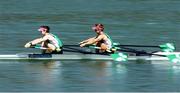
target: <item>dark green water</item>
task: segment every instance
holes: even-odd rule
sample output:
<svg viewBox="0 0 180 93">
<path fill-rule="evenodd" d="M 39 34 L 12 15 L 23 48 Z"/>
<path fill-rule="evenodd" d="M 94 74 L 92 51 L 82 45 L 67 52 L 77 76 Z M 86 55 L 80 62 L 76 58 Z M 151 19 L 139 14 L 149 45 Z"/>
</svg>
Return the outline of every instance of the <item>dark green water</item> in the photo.
<svg viewBox="0 0 180 93">
<path fill-rule="evenodd" d="M 180 0 L 0 0 L 0 47 L 1 54 L 12 54 L 26 52 L 36 52 L 39 50 L 31 49 L 27 49 L 23 48 L 24 44 L 28 41 L 40 36 L 40 34 L 37 30 L 40 25 L 48 25 L 51 27 L 51 31 L 61 37 L 65 44 L 76 44 L 80 41 L 88 37 L 95 35 L 93 31 L 91 31 L 91 26 L 95 23 L 103 23 L 105 26 L 105 31 L 111 36 L 113 40 L 122 44 L 132 44 L 155 45 L 171 42 L 175 44 L 177 49 L 176 51 L 179 51 L 180 43 L 179 44 L 180 38 L 179 39 L 180 31 Z M 135 62 L 123 63 L 108 62 L 90 61 L 71 61 L 39 62 L 35 61 L 31 62 L 7 61 L 0 61 L 0 91 L 4 92 L 7 91 L 25 91 L 29 92 L 33 91 L 48 92 L 69 92 L 73 91 L 78 92 L 86 92 L 90 91 L 101 92 L 170 92 L 180 91 L 180 82 L 179 78 L 180 72 L 180 67 L 176 64 L 168 64 L 168 62 L 155 62 L 151 63 L 147 62 L 139 63 Z"/>
</svg>

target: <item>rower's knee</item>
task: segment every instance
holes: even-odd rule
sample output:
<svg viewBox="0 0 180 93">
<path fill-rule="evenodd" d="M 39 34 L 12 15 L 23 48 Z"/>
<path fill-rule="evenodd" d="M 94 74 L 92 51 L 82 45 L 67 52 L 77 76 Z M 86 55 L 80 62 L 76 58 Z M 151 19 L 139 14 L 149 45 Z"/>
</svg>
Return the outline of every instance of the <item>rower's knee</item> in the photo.
<svg viewBox="0 0 180 93">
<path fill-rule="evenodd" d="M 55 47 L 53 44 L 48 44 L 48 48 L 53 51 L 57 50 L 56 49 L 56 45 Z"/>
<path fill-rule="evenodd" d="M 101 44 L 100 48 L 102 49 L 100 50 L 107 50 L 108 48 L 108 46 L 104 44 Z"/>
</svg>

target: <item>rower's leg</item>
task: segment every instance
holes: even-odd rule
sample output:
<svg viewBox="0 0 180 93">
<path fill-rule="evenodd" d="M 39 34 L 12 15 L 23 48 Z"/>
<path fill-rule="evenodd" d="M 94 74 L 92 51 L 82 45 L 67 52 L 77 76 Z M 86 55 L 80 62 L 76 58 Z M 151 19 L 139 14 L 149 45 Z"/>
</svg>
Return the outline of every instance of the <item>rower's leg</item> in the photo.
<svg viewBox="0 0 180 93">
<path fill-rule="evenodd" d="M 53 45 L 47 42 L 42 42 L 41 46 L 49 49 L 43 50 L 42 49 L 42 53 L 50 53 L 56 49 L 57 48 Z"/>
<path fill-rule="evenodd" d="M 100 46 L 100 47 L 102 51 L 106 51 L 108 48 L 109 47 L 105 44 L 103 42 Z"/>
<path fill-rule="evenodd" d="M 56 47 L 52 44 L 48 43 L 47 46 L 48 44 L 48 48 L 49 48 L 53 51 L 57 50 L 56 49 Z"/>
<path fill-rule="evenodd" d="M 97 50 L 99 50 L 99 53 L 103 53 L 106 52 L 107 48 L 108 50 L 108 46 L 106 44 L 102 43 L 98 43 L 97 46 L 101 48 Z"/>
<path fill-rule="evenodd" d="M 47 49 L 47 46 L 45 42 L 42 42 L 41 45 L 42 47 L 46 47 Z M 42 50 L 42 54 L 45 54 L 46 52 L 46 50 Z"/>
<path fill-rule="evenodd" d="M 59 48 L 62 50 L 58 51 L 56 50 L 56 46 L 55 46 L 52 44 L 48 43 L 48 48 L 50 48 L 46 51 L 49 53 L 54 54 L 63 54 L 62 48 Z"/>
</svg>

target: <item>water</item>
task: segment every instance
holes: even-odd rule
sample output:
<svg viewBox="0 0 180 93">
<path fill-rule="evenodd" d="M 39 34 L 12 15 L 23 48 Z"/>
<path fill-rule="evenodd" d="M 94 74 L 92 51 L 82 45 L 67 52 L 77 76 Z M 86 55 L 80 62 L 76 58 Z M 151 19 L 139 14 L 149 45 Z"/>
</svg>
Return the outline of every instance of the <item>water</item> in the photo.
<svg viewBox="0 0 180 93">
<path fill-rule="evenodd" d="M 111 36 L 113 40 L 122 44 L 133 44 L 156 45 L 171 42 L 175 44 L 178 52 L 180 45 L 179 40 L 180 30 L 179 22 L 180 16 L 180 0 L 92 0 L 50 0 L 8 0 L 0 0 L 0 48 L 1 54 L 12 54 L 26 52 L 35 52 L 40 51 L 35 49 L 27 49 L 23 48 L 24 44 L 28 41 L 38 37 L 40 34 L 37 30 L 40 25 L 48 25 L 51 27 L 51 31 L 61 37 L 65 44 L 75 44 L 88 37 L 95 35 L 93 31 L 91 31 L 91 26 L 95 23 L 103 23 L 105 26 L 105 31 Z M 172 92 L 179 91 L 179 78 L 180 72 L 179 65 L 169 64 L 166 62 L 153 62 L 153 64 L 146 62 L 144 63 L 130 62 L 126 64 L 122 63 L 109 62 L 87 61 L 70 61 L 40 62 L 34 61 L 30 62 L 8 61 L 0 61 L 0 91 L 40 91 L 69 92 L 74 91 L 78 92 L 80 91 L 85 92 L 89 91 L 104 92 L 133 92 L 131 91 L 140 92 Z"/>
<path fill-rule="evenodd" d="M 5 61 L 7 62 L 1 62 L 0 69 L 1 70 L 0 75 L 0 80 L 1 84 L 0 87 L 1 91 L 6 91 L 15 92 L 19 91 L 44 92 L 60 92 L 64 91 L 69 92 L 75 92 L 79 91 L 84 92 L 100 92 L 104 91 L 109 92 L 135 92 L 133 91 L 150 92 L 164 91 L 169 92 L 174 91 L 179 91 L 179 80 L 180 66 L 176 65 L 161 63 L 149 63 L 139 62 L 123 63 L 119 63 L 104 61 L 55 61 L 37 62 L 39 61 L 23 62 L 17 61 L 11 62 Z"/>
</svg>

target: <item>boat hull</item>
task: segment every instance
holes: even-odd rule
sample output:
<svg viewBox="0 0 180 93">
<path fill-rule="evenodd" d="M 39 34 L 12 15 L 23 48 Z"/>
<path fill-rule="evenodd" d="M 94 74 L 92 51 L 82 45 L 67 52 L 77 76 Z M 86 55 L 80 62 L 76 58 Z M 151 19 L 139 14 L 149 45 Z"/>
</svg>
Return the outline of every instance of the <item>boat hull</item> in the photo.
<svg viewBox="0 0 180 93">
<path fill-rule="evenodd" d="M 93 54 L 33 54 L 29 53 L 31 54 L 16 54 L 2 55 L 1 53 L 0 58 L 0 60 L 114 60 L 110 57 L 112 56 L 107 55 Z M 169 59 L 167 57 L 157 56 L 156 55 L 150 56 L 144 55 L 146 56 L 130 56 L 129 55 L 128 60 L 163 60 L 165 61 Z M 166 55 L 171 54 L 173 53 L 158 52 L 154 54 Z M 180 52 L 172 52 L 175 54 L 180 54 Z"/>
</svg>

